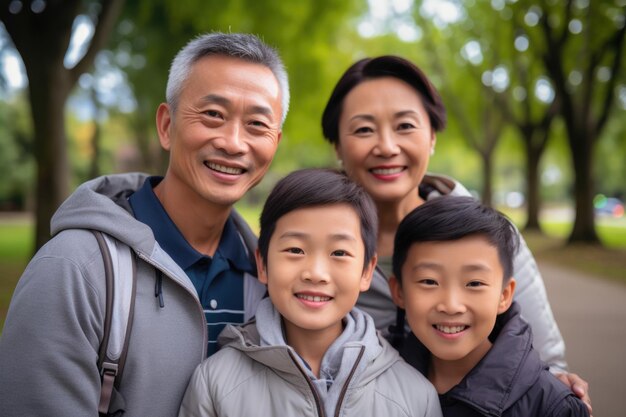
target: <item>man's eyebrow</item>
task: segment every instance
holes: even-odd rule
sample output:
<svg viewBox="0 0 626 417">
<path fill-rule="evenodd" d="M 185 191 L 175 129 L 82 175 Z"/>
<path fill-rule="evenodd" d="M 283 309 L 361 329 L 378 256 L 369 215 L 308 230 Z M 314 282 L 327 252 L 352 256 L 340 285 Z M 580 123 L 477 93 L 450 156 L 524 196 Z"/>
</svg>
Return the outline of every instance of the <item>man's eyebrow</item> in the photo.
<svg viewBox="0 0 626 417">
<path fill-rule="evenodd" d="M 201 98 L 202 101 L 206 103 L 211 103 L 218 104 L 223 106 L 227 106 L 231 104 L 231 101 L 225 97 L 215 94 L 209 94 Z"/>
</svg>

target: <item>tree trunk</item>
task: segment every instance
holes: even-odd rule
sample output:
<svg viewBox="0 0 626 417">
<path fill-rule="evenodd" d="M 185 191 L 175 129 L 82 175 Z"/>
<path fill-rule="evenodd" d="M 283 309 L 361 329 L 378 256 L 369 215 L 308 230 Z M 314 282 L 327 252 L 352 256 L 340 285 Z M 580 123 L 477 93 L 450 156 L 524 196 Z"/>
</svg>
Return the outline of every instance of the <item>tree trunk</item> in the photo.
<svg viewBox="0 0 626 417">
<path fill-rule="evenodd" d="M 98 177 L 100 174 L 100 165 L 101 143 L 101 125 L 99 120 L 101 108 L 100 102 L 98 100 L 97 93 L 94 86 L 92 86 L 90 91 L 92 100 L 95 110 L 93 121 L 94 130 L 91 138 L 92 154 L 90 166 L 88 175 L 90 179 Z"/>
<path fill-rule="evenodd" d="M 68 195 L 69 187 L 69 169 L 67 153 L 67 145 L 64 118 L 64 108 L 71 86 L 62 65 L 49 68 L 38 66 L 31 66 L 28 73 L 30 102 L 34 129 L 35 157 L 37 165 L 37 182 L 35 195 L 36 207 L 36 222 L 35 239 L 36 249 L 40 248 L 50 237 L 50 219 L 58 207 Z"/>
<path fill-rule="evenodd" d="M 492 195 L 493 191 L 492 178 L 492 172 L 493 168 L 492 157 L 491 153 L 480 153 L 483 161 L 483 182 L 482 203 L 487 206 L 492 206 Z"/>
<path fill-rule="evenodd" d="M 570 242 L 600 243 L 595 228 L 594 208 L 593 204 L 594 192 L 594 188 L 592 172 L 593 154 L 593 138 L 588 137 L 584 129 L 578 129 L 569 131 L 570 145 L 572 150 L 574 167 L 574 192 L 576 213 L 572 232 L 568 240 Z"/>
<path fill-rule="evenodd" d="M 540 231 L 539 217 L 540 203 L 539 163 L 541 154 L 541 150 L 538 152 L 532 145 L 532 140 L 526 138 L 525 142 L 526 146 L 526 187 L 527 209 L 527 221 L 525 226 L 525 230 L 529 230 Z"/>
</svg>

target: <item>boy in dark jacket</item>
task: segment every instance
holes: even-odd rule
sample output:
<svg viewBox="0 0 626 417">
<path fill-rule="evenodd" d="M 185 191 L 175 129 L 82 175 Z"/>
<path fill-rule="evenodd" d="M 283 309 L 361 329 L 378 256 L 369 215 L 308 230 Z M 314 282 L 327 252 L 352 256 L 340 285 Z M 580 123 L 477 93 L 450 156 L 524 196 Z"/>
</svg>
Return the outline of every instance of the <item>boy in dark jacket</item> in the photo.
<svg viewBox="0 0 626 417">
<path fill-rule="evenodd" d="M 589 416 L 587 408 L 571 391 L 553 376 L 532 347 L 531 327 L 521 318 L 519 306 L 512 300 L 516 281 L 511 277 L 513 255 L 519 242 L 514 226 L 497 211 L 482 205 L 471 197 L 443 197 L 426 202 L 406 216 L 399 226 L 394 242 L 393 275 L 389 283 L 394 302 L 405 311 L 412 332 L 401 349 L 405 359 L 424 374 L 433 384 L 438 392 L 444 416 L 497 416 L 510 417 Z"/>
</svg>

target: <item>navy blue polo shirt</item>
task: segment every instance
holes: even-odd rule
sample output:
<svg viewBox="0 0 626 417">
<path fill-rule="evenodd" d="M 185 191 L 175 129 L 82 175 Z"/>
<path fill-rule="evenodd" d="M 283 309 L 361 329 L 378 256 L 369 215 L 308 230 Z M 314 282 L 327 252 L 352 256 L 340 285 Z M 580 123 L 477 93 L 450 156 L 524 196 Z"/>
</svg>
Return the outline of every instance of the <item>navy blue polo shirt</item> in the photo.
<svg viewBox="0 0 626 417">
<path fill-rule="evenodd" d="M 162 181 L 162 177 L 149 177 L 141 188 L 131 195 L 129 199 L 135 218 L 151 228 L 158 243 L 186 273 L 195 287 L 204 311 L 208 328 L 208 356 L 217 351 L 217 336 L 227 324 L 241 324 L 244 320 L 244 272 L 255 273 L 255 266 L 248 256 L 231 215 L 225 224 L 219 244 L 214 256 L 210 257 L 198 252 L 189 244 L 167 213 L 154 193 L 153 188 Z"/>
</svg>

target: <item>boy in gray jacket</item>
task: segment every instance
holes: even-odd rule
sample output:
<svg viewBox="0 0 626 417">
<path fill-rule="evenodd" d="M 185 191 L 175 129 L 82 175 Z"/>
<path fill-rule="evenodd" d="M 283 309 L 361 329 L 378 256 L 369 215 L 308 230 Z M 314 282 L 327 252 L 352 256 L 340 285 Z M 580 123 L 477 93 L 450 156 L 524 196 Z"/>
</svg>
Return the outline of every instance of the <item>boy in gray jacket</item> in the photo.
<svg viewBox="0 0 626 417">
<path fill-rule="evenodd" d="M 267 285 L 270 298 L 262 301 L 257 311 L 256 320 L 240 327 L 228 326 L 219 338 L 223 348 L 196 369 L 183 400 L 179 417 L 272 415 L 331 416 L 441 416 L 437 393 L 424 377 L 405 363 L 391 346 L 378 334 L 370 317 L 354 307 L 359 293 L 368 289 L 376 262 L 375 248 L 377 225 L 376 211 L 372 201 L 360 187 L 338 172 L 328 170 L 312 169 L 294 172 L 279 182 L 269 196 L 262 213 L 259 247 L 256 253 L 259 280 Z"/>
</svg>

